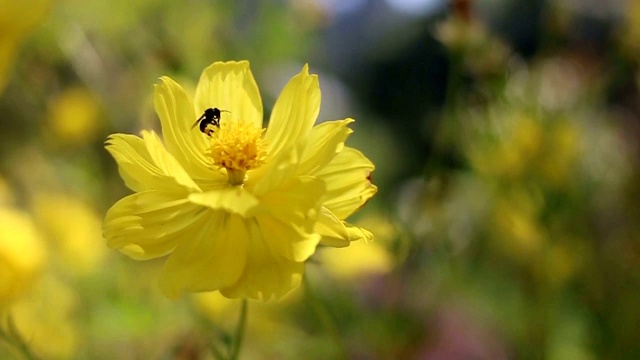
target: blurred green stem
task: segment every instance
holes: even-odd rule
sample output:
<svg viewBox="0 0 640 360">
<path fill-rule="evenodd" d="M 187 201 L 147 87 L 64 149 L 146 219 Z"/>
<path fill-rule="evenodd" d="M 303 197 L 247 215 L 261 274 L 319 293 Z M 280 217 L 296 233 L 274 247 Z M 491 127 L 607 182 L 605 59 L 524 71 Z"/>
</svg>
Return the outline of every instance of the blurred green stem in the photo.
<svg viewBox="0 0 640 360">
<path fill-rule="evenodd" d="M 229 357 L 230 360 L 237 360 L 239 355 L 246 327 L 246 323 L 248 303 L 248 299 L 243 299 L 242 302 L 240 315 L 237 326 L 231 350 Z"/>
<path fill-rule="evenodd" d="M 305 297 L 307 298 L 308 302 L 323 326 L 333 340 L 339 351 L 341 359 L 349 359 L 349 357 L 341 337 L 338 331 L 335 321 L 322 301 L 317 296 L 310 285 L 307 277 L 305 276 L 303 281 L 305 293 Z"/>
<path fill-rule="evenodd" d="M 459 90 L 461 82 L 461 72 L 463 60 L 463 55 L 453 50 L 449 55 L 449 62 L 447 74 L 446 87 L 445 93 L 444 108 L 448 115 L 454 115 L 456 110 L 457 100 L 457 93 Z"/>
<path fill-rule="evenodd" d="M 440 120 L 432 123 L 430 128 L 431 136 L 433 140 L 432 149 L 432 155 L 428 157 L 424 170 L 425 176 L 431 176 L 442 168 L 444 159 L 447 153 L 451 152 L 451 148 L 455 146 L 456 139 L 460 136 L 458 125 L 458 114 L 459 92 L 461 88 L 462 80 L 462 76 L 463 54 L 455 51 L 450 51 L 446 82 L 445 95 Z"/>
<path fill-rule="evenodd" d="M 38 360 L 38 357 L 31 351 L 26 343 L 22 338 L 16 326 L 11 317 L 7 318 L 7 325 L 8 329 L 6 332 L 0 325 L 0 339 L 4 340 L 8 344 L 14 347 L 23 355 L 25 359 L 30 360 Z"/>
</svg>

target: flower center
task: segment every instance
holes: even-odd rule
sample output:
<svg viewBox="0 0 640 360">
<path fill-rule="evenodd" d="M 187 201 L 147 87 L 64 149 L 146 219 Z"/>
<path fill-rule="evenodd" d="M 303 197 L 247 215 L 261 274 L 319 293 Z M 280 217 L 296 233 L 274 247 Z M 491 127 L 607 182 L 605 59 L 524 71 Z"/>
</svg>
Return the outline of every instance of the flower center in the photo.
<svg viewBox="0 0 640 360">
<path fill-rule="evenodd" d="M 227 169 L 228 175 L 228 180 L 231 185 L 240 185 L 244 183 L 246 171 L 257 168 L 264 164 L 266 157 L 266 143 L 262 137 L 263 129 L 256 126 L 250 122 L 242 120 L 233 121 L 229 120 L 220 122 L 220 127 L 215 129 L 211 136 L 211 145 L 208 151 L 208 155 L 213 159 L 213 163 Z"/>
</svg>

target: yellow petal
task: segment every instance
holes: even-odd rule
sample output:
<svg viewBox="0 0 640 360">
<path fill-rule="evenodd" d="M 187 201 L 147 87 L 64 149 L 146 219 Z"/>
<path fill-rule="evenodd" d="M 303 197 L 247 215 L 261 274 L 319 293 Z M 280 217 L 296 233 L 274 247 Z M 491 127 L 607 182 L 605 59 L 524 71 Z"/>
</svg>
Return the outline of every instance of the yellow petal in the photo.
<svg viewBox="0 0 640 360">
<path fill-rule="evenodd" d="M 107 212 L 103 227 L 103 235 L 107 241 L 108 246 L 119 250 L 134 259 L 143 260 L 161 257 L 172 251 L 190 229 L 196 228 L 201 218 L 202 207 L 188 203 L 188 200 L 154 191 L 133 194 L 122 199 L 112 206 Z"/>
<path fill-rule="evenodd" d="M 305 139 L 308 135 L 319 114 L 321 95 L 317 75 L 309 75 L 307 65 L 305 65 L 300 73 L 293 77 L 284 88 L 278 98 L 272 112 L 267 130 L 265 135 L 265 139 L 269 147 L 269 159 L 275 156 L 282 150 L 293 145 L 301 139 Z"/>
<path fill-rule="evenodd" d="M 350 243 L 349 233 L 344 225 L 342 220 L 339 219 L 326 208 L 322 207 L 317 223 L 315 225 L 315 231 L 322 236 L 321 242 L 320 243 L 325 246 L 338 247 L 347 247 Z"/>
<path fill-rule="evenodd" d="M 373 164 L 359 151 L 349 147 L 345 147 L 340 153 L 336 155 L 330 163 L 313 175 L 325 181 L 327 189 L 323 203 L 324 206 L 340 219 L 344 219 L 350 215 L 360 207 L 377 192 L 377 188 L 369 181 L 370 175 L 374 168 Z"/>
<path fill-rule="evenodd" d="M 221 294 L 229 298 L 246 298 L 267 301 L 281 298 L 292 290 L 300 285 L 304 270 L 304 263 L 285 261 L 278 261 L 260 262 L 250 259 L 242 276 L 235 285 L 220 290 Z"/>
<path fill-rule="evenodd" d="M 346 126 L 355 121 L 352 119 L 346 119 L 344 120 L 323 122 L 323 123 L 312 128 L 307 144 L 302 155 L 300 164 L 297 170 L 297 174 L 309 174 L 314 172 L 323 167 L 332 160 L 334 156 L 344 148 L 344 143 L 347 138 L 353 131 Z"/>
<path fill-rule="evenodd" d="M 255 218 L 261 230 L 264 234 L 270 253 L 293 261 L 305 261 L 314 253 L 316 248 L 320 241 L 320 235 L 308 231 L 304 223 L 290 223 L 284 220 L 273 217 L 265 216 Z"/>
<path fill-rule="evenodd" d="M 369 241 L 373 239 L 373 235 L 367 230 L 348 223 L 341 220 L 324 207 L 322 207 L 318 221 L 315 225 L 315 231 L 322 236 L 320 244 L 324 246 L 337 247 L 344 247 L 349 246 L 351 242 L 360 240 Z"/>
<path fill-rule="evenodd" d="M 216 174 L 208 166 L 209 162 L 204 154 L 208 142 L 198 128 L 191 127 L 200 115 L 195 113 L 193 104 L 181 86 L 168 77 L 160 77 L 160 83 L 155 85 L 154 104 L 156 112 L 161 122 L 163 138 L 169 152 L 173 154 L 191 176 L 197 179 L 208 179 Z"/>
<path fill-rule="evenodd" d="M 120 174 L 128 187 L 135 191 L 160 190 L 171 192 L 200 191 L 198 187 L 172 155 L 166 151 L 162 143 L 155 133 L 143 131 L 143 139 L 133 135 L 119 134 L 110 135 L 106 143 L 106 147 L 118 164 Z"/>
<path fill-rule="evenodd" d="M 245 182 L 245 187 L 258 197 L 264 194 L 279 188 L 295 177 L 305 144 L 305 142 L 301 142 L 284 151 L 260 168 L 247 172 L 247 179 Z"/>
<path fill-rule="evenodd" d="M 253 214 L 258 208 L 260 204 L 259 200 L 241 186 L 235 186 L 201 193 L 193 193 L 189 195 L 189 200 L 194 203 L 216 210 L 223 210 L 240 215 L 245 218 L 253 216 Z"/>
<path fill-rule="evenodd" d="M 349 235 L 349 241 L 359 241 L 361 240 L 367 242 L 373 240 L 373 234 L 369 231 L 363 228 L 350 224 L 346 222 L 343 222 L 346 228 Z"/>
<path fill-rule="evenodd" d="M 216 62 L 204 70 L 197 86 L 195 98 L 195 107 L 198 117 L 208 108 L 216 108 L 229 111 L 229 114 L 222 112 L 221 121 L 226 121 L 227 117 L 231 119 L 242 119 L 246 121 L 253 122 L 256 127 L 261 128 L 263 120 L 262 104 L 258 88 L 250 69 L 248 60 L 238 62 Z"/>
<path fill-rule="evenodd" d="M 321 236 L 314 233 L 314 224 L 316 223 L 320 206 L 320 202 L 325 191 L 325 186 L 322 181 L 311 177 L 299 177 L 293 179 L 285 186 L 261 197 L 260 200 L 264 208 L 264 213 L 256 219 L 259 225 L 270 252 L 276 256 L 299 262 L 307 259 L 314 253 Z"/>
<path fill-rule="evenodd" d="M 324 182 L 309 176 L 289 179 L 282 187 L 260 197 L 261 204 L 263 208 L 254 221 L 248 222 L 251 236 L 247 248 L 248 256 L 245 268 L 237 283 L 221 290 L 222 294 L 230 298 L 243 297 L 267 300 L 281 297 L 299 285 L 304 269 L 303 261 L 308 259 L 315 251 L 321 236 L 313 232 L 319 208 L 319 203 L 324 193 Z"/>
<path fill-rule="evenodd" d="M 240 276 L 247 260 L 247 242 L 250 237 L 247 221 L 239 216 L 222 211 L 208 209 L 199 217 L 205 221 L 200 222 L 198 227 L 184 233 L 180 243 L 173 252 L 165 264 L 160 279 L 160 289 L 168 298 L 176 298 L 185 292 L 213 291 L 234 284 Z"/>
</svg>

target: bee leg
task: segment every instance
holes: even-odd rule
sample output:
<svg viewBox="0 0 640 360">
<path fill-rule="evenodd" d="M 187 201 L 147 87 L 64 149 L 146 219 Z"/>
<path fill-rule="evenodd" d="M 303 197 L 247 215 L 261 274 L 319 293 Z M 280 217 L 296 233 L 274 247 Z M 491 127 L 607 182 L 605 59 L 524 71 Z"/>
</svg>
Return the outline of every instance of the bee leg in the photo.
<svg viewBox="0 0 640 360">
<path fill-rule="evenodd" d="M 210 136 L 215 132 L 214 125 L 210 124 L 207 124 L 204 131 L 203 131 L 206 135 Z"/>
</svg>

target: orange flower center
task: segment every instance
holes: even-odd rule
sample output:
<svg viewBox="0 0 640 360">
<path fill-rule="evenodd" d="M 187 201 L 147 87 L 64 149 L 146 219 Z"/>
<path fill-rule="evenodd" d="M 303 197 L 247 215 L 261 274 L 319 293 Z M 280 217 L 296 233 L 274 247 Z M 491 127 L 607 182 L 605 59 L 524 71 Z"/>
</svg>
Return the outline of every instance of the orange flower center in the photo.
<svg viewBox="0 0 640 360">
<path fill-rule="evenodd" d="M 213 164 L 224 167 L 227 170 L 230 184 L 235 185 L 240 185 L 244 183 L 246 171 L 257 168 L 264 164 L 266 157 L 266 144 L 263 138 L 263 129 L 256 126 L 250 122 L 242 120 L 233 120 L 220 121 L 220 128 L 215 130 L 211 135 L 211 145 L 208 152 L 209 156 L 213 159 Z"/>
</svg>

